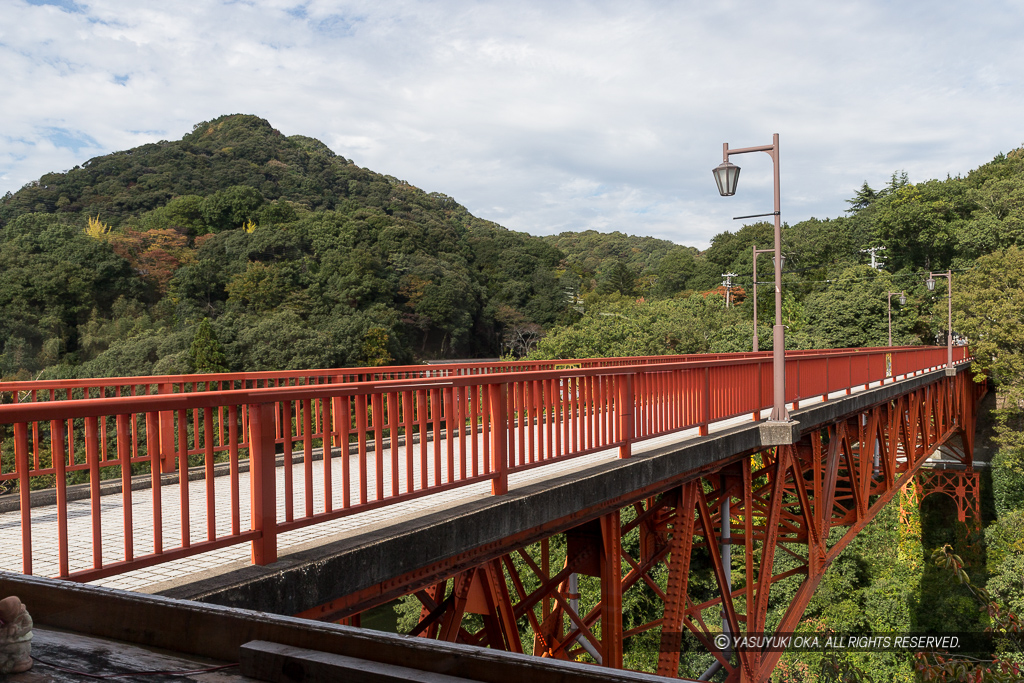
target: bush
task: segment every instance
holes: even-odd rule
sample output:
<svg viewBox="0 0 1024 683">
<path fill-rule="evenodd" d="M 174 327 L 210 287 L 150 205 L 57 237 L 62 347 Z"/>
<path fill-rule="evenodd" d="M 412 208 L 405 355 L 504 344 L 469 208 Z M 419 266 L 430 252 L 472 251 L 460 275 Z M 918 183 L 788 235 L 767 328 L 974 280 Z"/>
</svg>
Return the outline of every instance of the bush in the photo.
<svg viewBox="0 0 1024 683">
<path fill-rule="evenodd" d="M 991 473 L 994 503 L 997 514 L 1000 518 L 1015 510 L 1024 509 L 1024 454 L 1016 449 L 1004 448 L 999 450 L 992 460 L 991 465 Z"/>
</svg>

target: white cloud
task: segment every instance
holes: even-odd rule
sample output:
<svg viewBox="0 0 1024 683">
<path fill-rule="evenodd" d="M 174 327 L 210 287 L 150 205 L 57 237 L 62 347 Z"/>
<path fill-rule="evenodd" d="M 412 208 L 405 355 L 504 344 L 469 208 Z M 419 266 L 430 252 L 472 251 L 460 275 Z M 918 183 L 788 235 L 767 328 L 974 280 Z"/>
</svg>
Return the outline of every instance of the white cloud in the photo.
<svg viewBox="0 0 1024 683">
<path fill-rule="evenodd" d="M 882 186 L 894 170 L 906 169 L 914 181 L 964 172 L 1024 142 L 1021 129 L 1023 49 L 1016 37 L 1024 11 L 1018 3 L 730 2 L 707 6 L 687 2 L 579 3 L 285 1 L 219 2 L 80 1 L 41 5 L 15 0 L 0 7 L 0 67 L 6 75 L 0 127 L 0 192 L 15 189 L 48 171 L 70 168 L 89 157 L 155 140 L 179 138 L 199 121 L 232 112 L 257 113 L 285 133 L 315 136 L 358 164 L 452 196 L 482 217 L 537 234 L 590 228 L 648 234 L 702 246 L 718 231 L 737 228 L 730 216 L 764 212 L 771 208 L 771 169 L 768 157 L 739 157 L 744 172 L 739 196 L 729 200 L 718 198 L 709 171 L 719 160 L 722 141 L 738 147 L 767 143 L 780 132 L 784 219 L 839 215 L 863 180 Z"/>
</svg>

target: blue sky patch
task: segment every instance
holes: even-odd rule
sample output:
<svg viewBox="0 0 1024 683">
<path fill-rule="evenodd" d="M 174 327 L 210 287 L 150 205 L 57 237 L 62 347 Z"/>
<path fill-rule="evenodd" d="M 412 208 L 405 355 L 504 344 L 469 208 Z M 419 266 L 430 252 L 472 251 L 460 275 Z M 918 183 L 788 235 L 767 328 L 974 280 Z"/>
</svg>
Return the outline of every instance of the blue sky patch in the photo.
<svg viewBox="0 0 1024 683">
<path fill-rule="evenodd" d="M 355 34 L 355 29 L 357 24 L 362 23 L 363 19 L 356 17 L 350 17 L 338 14 L 328 16 L 316 23 L 313 27 L 320 32 L 346 36 L 350 36 Z"/>
<path fill-rule="evenodd" d="M 92 137 L 80 131 L 72 131 L 64 128 L 54 127 L 44 129 L 44 136 L 52 142 L 55 146 L 69 149 L 76 153 L 83 148 L 100 148 L 99 143 Z"/>
<path fill-rule="evenodd" d="M 29 5 L 40 6 L 48 5 L 50 6 L 54 6 L 66 11 L 76 13 L 85 13 L 85 8 L 72 0 L 25 0 Z"/>
</svg>

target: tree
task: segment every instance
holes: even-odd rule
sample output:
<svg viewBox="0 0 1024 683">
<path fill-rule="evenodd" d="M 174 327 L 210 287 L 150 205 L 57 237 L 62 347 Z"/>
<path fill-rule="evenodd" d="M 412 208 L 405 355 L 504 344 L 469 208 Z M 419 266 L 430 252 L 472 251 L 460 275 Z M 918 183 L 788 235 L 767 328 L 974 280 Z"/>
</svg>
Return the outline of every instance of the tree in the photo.
<svg viewBox="0 0 1024 683">
<path fill-rule="evenodd" d="M 965 586 L 990 621 L 986 632 L 1000 636 L 1000 646 L 1007 649 L 1007 653 L 1020 655 L 1024 650 L 1024 635 L 1021 628 L 1022 622 L 1015 612 L 994 599 L 986 589 L 973 585 L 961 557 L 957 555 L 948 543 L 932 552 L 932 560 L 936 566 L 945 569 L 955 577 L 960 585 Z M 1021 680 L 1021 667 L 1019 663 L 995 655 L 989 660 L 983 660 L 923 653 L 918 653 L 917 671 L 924 680 L 940 682 L 1009 683 Z"/>
<path fill-rule="evenodd" d="M 867 208 L 878 198 L 878 194 L 869 185 L 865 179 L 861 187 L 852 199 L 846 201 L 852 206 L 845 211 L 848 213 L 856 213 Z"/>
<path fill-rule="evenodd" d="M 388 330 L 381 327 L 371 327 L 366 331 L 361 348 L 361 354 L 366 366 L 372 367 L 383 366 L 391 363 L 393 359 L 387 349 L 389 338 Z"/>
<path fill-rule="evenodd" d="M 205 198 L 200 205 L 199 209 L 204 223 L 209 229 L 216 232 L 241 227 L 247 220 L 257 216 L 257 212 L 264 203 L 264 198 L 259 191 L 251 187 L 239 185 L 215 193 Z"/>
<path fill-rule="evenodd" d="M 695 271 L 694 252 L 687 248 L 679 248 L 671 251 L 662 258 L 658 265 L 656 292 L 662 296 L 672 296 L 688 288 L 688 283 Z"/>
<path fill-rule="evenodd" d="M 752 329 L 747 321 L 743 320 L 739 308 L 725 309 L 723 297 L 694 295 L 687 298 L 638 302 L 612 294 L 587 307 L 585 315 L 572 325 L 555 327 L 538 343 L 530 358 L 583 358 L 742 351 L 749 350 Z"/>
<path fill-rule="evenodd" d="M 124 258 L 130 263 L 137 274 L 152 284 L 160 295 L 166 292 L 167 286 L 177 269 L 194 259 L 193 251 L 188 248 L 186 236 L 174 229 L 154 229 L 142 232 L 127 226 L 122 232 L 105 234 L 115 253 Z"/>
<path fill-rule="evenodd" d="M 865 264 L 845 269 L 825 287 L 806 298 L 807 325 L 814 344 L 822 348 L 886 346 L 888 335 L 887 293 L 897 288 L 887 272 L 874 270 Z M 912 302 L 901 308 L 897 297 L 892 298 L 893 343 L 899 345 L 909 338 L 916 318 Z"/>
<path fill-rule="evenodd" d="M 976 378 L 982 381 L 986 376 L 995 381 L 1004 400 L 998 415 L 1000 420 L 999 437 L 1004 446 L 1024 455 L 1024 362 L 1024 251 L 1015 246 L 978 258 L 974 269 L 954 276 L 954 330 L 967 338 L 975 358 Z"/>
<path fill-rule="evenodd" d="M 892 271 L 904 268 L 938 270 L 951 262 L 957 226 L 970 212 L 970 205 L 961 186 L 951 181 L 933 180 L 915 185 L 897 185 L 875 203 L 876 237 L 887 250 L 887 258 Z"/>
<path fill-rule="evenodd" d="M 247 269 L 233 278 L 226 286 L 229 303 L 256 313 L 265 313 L 273 310 L 285 299 L 291 288 L 280 267 L 275 264 L 265 264 L 258 261 L 249 264 Z"/>
<path fill-rule="evenodd" d="M 189 349 L 189 359 L 195 372 L 202 373 L 228 372 L 227 361 L 223 347 L 218 340 L 212 329 L 208 318 L 204 318 L 197 327 L 192 343 Z"/>
<path fill-rule="evenodd" d="M 1024 378 L 1024 251 L 1014 246 L 995 252 L 977 259 L 974 269 L 954 276 L 954 328 L 969 340 L 978 367 L 988 373 L 993 379 L 1011 390 L 1021 391 L 1020 397 L 1024 398 L 1024 389 L 1018 386 Z"/>
<path fill-rule="evenodd" d="M 630 296 L 634 294 L 637 280 L 636 275 L 622 260 L 615 262 L 599 290 L 606 293 L 618 292 L 624 296 Z"/>
</svg>

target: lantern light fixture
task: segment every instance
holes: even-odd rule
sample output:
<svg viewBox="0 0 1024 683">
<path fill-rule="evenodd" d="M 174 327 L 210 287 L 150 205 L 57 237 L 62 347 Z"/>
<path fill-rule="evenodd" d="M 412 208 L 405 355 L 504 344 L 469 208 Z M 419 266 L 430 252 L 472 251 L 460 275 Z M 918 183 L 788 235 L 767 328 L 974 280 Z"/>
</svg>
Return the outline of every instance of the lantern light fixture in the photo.
<svg viewBox="0 0 1024 683">
<path fill-rule="evenodd" d="M 736 192 L 740 171 L 740 167 L 726 160 L 724 161 L 712 171 L 721 196 L 733 196 Z"/>
</svg>

